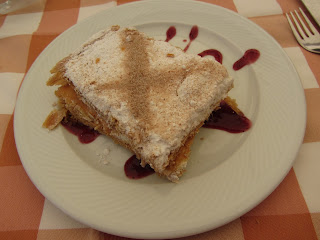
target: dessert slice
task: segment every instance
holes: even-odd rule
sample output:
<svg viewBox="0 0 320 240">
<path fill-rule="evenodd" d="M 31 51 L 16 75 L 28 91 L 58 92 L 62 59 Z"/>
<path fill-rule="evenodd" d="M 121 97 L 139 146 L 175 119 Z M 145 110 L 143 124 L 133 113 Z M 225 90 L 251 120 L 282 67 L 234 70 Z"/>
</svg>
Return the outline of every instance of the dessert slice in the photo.
<svg viewBox="0 0 320 240">
<path fill-rule="evenodd" d="M 222 65 L 213 59 L 205 58 L 192 54 L 188 54 L 166 42 L 155 40 L 138 31 L 134 28 L 122 28 L 114 26 L 109 29 L 101 31 L 93 36 L 77 50 L 56 64 L 52 70 L 53 76 L 48 80 L 47 85 L 61 85 L 55 93 L 59 100 L 58 109 L 53 111 L 44 123 L 44 127 L 52 129 L 63 119 L 67 121 L 78 121 L 97 130 L 103 134 L 110 136 L 113 140 L 132 151 L 141 161 L 142 166 L 148 164 L 160 175 L 166 176 L 170 181 L 177 182 L 185 170 L 191 145 L 195 135 L 213 110 L 217 108 L 221 100 L 227 97 L 227 93 L 233 86 L 233 80 Z"/>
</svg>

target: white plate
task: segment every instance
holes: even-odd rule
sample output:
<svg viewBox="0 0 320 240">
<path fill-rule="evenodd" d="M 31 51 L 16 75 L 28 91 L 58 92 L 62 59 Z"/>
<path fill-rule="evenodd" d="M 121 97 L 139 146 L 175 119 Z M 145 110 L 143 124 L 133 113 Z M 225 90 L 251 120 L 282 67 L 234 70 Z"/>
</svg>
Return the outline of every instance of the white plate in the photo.
<svg viewBox="0 0 320 240">
<path fill-rule="evenodd" d="M 138 238 L 170 238 L 186 236 L 206 231 L 230 222 L 253 208 L 273 191 L 290 170 L 304 135 L 306 116 L 304 93 L 297 74 L 292 64 L 278 43 L 262 29 L 247 19 L 221 7 L 193 1 L 146 1 L 123 5 L 100 13 L 74 26 L 62 34 L 45 49 L 32 66 L 25 79 L 20 91 L 15 111 L 14 126 L 16 143 L 21 160 L 30 178 L 43 195 L 70 216 L 96 229 L 117 235 Z M 49 132 L 40 126 L 52 108 L 52 104 L 56 101 L 53 88 L 45 85 L 50 75 L 49 70 L 62 58 L 66 56 L 95 32 L 116 24 L 123 26 L 135 26 L 149 35 L 159 39 L 165 39 L 165 33 L 169 26 L 174 25 L 177 29 L 177 36 L 170 42 L 183 48 L 193 25 L 199 25 L 199 36 L 191 45 L 189 52 L 197 53 L 208 48 L 215 48 L 222 52 L 224 59 L 223 63 L 235 79 L 235 87 L 230 94 L 236 99 L 244 113 L 254 122 L 251 131 L 240 134 L 232 134 L 218 130 L 202 129 L 195 141 L 187 171 L 178 185 L 153 175 L 140 180 L 131 180 L 126 178 L 123 171 L 123 164 L 131 155 L 128 151 L 116 145 L 106 137 L 101 136 L 93 143 L 86 145 L 80 144 L 75 136 L 71 135 L 61 127 L 54 131 Z M 238 71 L 232 70 L 232 64 L 241 57 L 246 50 L 254 47 L 261 52 L 261 56 L 257 62 Z M 104 166 L 99 155 L 106 147 L 110 149 L 109 164 Z"/>
</svg>

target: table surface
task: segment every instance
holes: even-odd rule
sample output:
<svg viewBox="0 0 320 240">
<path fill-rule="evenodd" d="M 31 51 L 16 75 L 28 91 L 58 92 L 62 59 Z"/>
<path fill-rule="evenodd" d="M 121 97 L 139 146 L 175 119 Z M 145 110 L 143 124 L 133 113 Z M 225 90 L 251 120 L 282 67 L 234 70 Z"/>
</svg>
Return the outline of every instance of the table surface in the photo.
<svg viewBox="0 0 320 240">
<path fill-rule="evenodd" d="M 133 1 L 127 0 L 112 1 L 108 0 L 34 0 L 29 6 L 6 15 L 0 15 L 0 168 L 0 239 L 93 239 L 126 239 L 95 230 L 74 220 L 60 211 L 39 192 L 29 179 L 21 163 L 16 149 L 13 130 L 13 114 L 17 95 L 20 86 L 28 70 L 37 57 L 49 43 L 64 31 L 78 22 L 98 12 L 121 4 L 125 4 Z M 300 8 L 307 10 L 300 0 L 266 0 L 262 1 L 250 0 L 203 0 L 205 2 L 225 7 L 246 17 L 264 29 L 275 38 L 288 55 L 295 66 L 300 77 L 306 98 L 307 108 L 307 125 L 303 142 L 292 169 L 275 191 L 254 209 L 230 223 L 217 229 L 194 236 L 181 239 L 243 239 L 247 240 L 256 239 L 285 239 L 296 240 L 305 239 L 309 240 L 320 239 L 320 176 L 318 172 L 320 168 L 320 66 L 320 56 L 309 52 L 300 47 L 294 38 L 286 19 L 284 13 Z"/>
</svg>

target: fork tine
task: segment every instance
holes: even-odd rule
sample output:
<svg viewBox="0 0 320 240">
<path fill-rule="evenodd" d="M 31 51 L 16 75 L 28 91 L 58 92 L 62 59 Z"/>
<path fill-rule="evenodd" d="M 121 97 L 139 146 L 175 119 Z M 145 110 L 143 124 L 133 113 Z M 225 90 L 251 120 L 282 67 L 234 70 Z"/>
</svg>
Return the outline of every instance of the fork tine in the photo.
<svg viewBox="0 0 320 240">
<path fill-rule="evenodd" d="M 300 7 L 299 9 L 302 15 L 307 23 L 313 34 L 316 34 L 317 32 L 316 28 L 315 28 L 309 19 Z"/>
<path fill-rule="evenodd" d="M 300 23 L 302 26 L 302 28 L 308 37 L 310 37 L 313 33 L 309 31 L 309 28 L 305 25 L 304 21 L 300 18 L 300 16 L 296 10 L 295 9 L 295 13 L 298 18 Z M 301 8 L 300 11 L 302 14 Z"/>
<path fill-rule="evenodd" d="M 290 12 L 292 18 L 296 26 L 296 28 L 300 35 L 303 39 L 307 37 L 303 30 L 301 28 L 298 22 L 298 21 L 292 12 Z"/>
<path fill-rule="evenodd" d="M 301 37 L 297 31 L 288 14 L 286 12 L 286 16 L 292 31 L 294 35 L 297 40 L 298 41 L 302 40 Z"/>
</svg>

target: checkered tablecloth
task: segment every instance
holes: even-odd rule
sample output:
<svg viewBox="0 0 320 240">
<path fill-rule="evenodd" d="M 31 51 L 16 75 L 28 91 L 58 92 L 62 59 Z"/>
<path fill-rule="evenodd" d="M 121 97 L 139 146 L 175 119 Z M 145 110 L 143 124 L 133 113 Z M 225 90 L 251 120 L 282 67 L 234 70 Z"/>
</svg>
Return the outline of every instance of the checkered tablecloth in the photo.
<svg viewBox="0 0 320 240">
<path fill-rule="evenodd" d="M 0 15 L 0 168 L 0 239 L 26 239 L 30 240 L 55 239 L 77 240 L 82 239 L 125 239 L 92 229 L 68 217 L 42 196 L 29 179 L 21 163 L 16 149 L 13 130 L 13 114 L 17 93 L 26 73 L 37 57 L 49 43 L 64 31 L 78 22 L 100 11 L 132 1 L 124 0 L 113 1 L 109 0 L 36 0 L 24 8 L 7 15 Z M 307 107 L 307 124 L 304 140 L 293 167 L 283 181 L 271 195 L 254 209 L 225 226 L 194 236 L 182 239 L 190 239 L 267 240 L 311 240 L 320 239 L 320 88 L 320 56 L 306 51 L 299 46 L 293 36 L 286 19 L 283 13 L 299 8 L 306 9 L 299 0 L 203 0 L 206 2 L 228 8 L 248 18 L 263 28 L 279 42 L 293 62 L 298 72 L 305 92 Z"/>
</svg>

